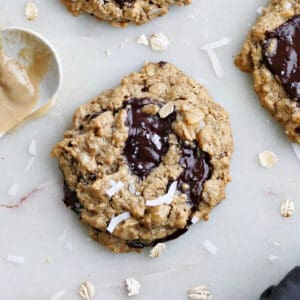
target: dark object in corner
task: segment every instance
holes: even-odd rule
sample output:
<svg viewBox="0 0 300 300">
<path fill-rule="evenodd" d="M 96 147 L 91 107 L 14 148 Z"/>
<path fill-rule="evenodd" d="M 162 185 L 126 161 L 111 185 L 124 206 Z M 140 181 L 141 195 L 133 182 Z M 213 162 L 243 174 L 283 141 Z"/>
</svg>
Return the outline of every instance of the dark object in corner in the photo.
<svg viewBox="0 0 300 300">
<path fill-rule="evenodd" d="M 300 267 L 296 267 L 291 271 L 290 271 L 278 285 L 269 287 L 261 296 L 260 300 L 300 300 Z"/>
</svg>

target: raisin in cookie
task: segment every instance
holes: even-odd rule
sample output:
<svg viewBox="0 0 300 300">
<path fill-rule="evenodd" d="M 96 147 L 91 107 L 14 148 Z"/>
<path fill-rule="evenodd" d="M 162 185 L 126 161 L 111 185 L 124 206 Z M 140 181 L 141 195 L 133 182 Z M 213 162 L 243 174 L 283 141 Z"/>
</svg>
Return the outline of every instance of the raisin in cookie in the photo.
<svg viewBox="0 0 300 300">
<path fill-rule="evenodd" d="M 243 71 L 252 73 L 254 80 L 254 87 L 259 97 L 262 104 L 284 128 L 286 133 L 291 140 L 300 144 L 300 41 L 300 4 L 298 0 L 272 0 L 264 9 L 256 24 L 250 32 L 241 52 L 237 57 L 235 61 L 236 65 Z"/>
<path fill-rule="evenodd" d="M 225 196 L 225 185 L 230 181 L 229 168 L 233 145 L 229 117 L 222 107 L 214 102 L 203 87 L 194 80 L 186 76 L 172 64 L 162 62 L 146 64 L 140 72 L 130 74 L 123 79 L 119 87 L 109 90 L 77 109 L 73 119 L 73 128 L 65 133 L 64 138 L 53 150 L 52 155 L 58 158 L 65 180 L 65 203 L 79 215 L 81 222 L 88 227 L 90 235 L 106 247 L 115 252 L 139 251 L 143 247 L 152 246 L 159 242 L 174 239 L 185 232 L 191 224 L 200 219 L 207 220 L 210 212 Z"/>
<path fill-rule="evenodd" d="M 176 5 L 183 6 L 191 3 L 191 0 L 88 0 L 62 0 L 63 3 L 73 15 L 77 16 L 83 13 L 87 13 L 92 14 L 99 19 L 107 21 L 117 27 L 122 27 L 127 25 L 128 23 L 143 24 L 155 18 L 163 15 L 167 13 L 170 5 Z"/>
</svg>

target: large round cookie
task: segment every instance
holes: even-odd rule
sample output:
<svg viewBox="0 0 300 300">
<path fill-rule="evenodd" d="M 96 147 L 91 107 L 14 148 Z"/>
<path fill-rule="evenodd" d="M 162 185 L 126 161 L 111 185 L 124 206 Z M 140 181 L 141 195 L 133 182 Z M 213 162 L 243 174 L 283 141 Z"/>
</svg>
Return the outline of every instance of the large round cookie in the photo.
<svg viewBox="0 0 300 300">
<path fill-rule="evenodd" d="M 300 46 L 299 42 L 300 38 L 300 4 L 298 0 L 272 0 L 264 9 L 256 24 L 250 32 L 240 54 L 237 57 L 235 61 L 237 66 L 242 70 L 246 72 L 252 73 L 254 80 L 254 87 L 259 97 L 262 104 L 284 128 L 286 133 L 291 140 L 300 143 Z"/>
<path fill-rule="evenodd" d="M 83 13 L 88 13 L 97 17 L 98 19 L 107 21 L 117 27 L 122 27 L 127 25 L 128 23 L 143 24 L 155 18 L 163 15 L 167 13 L 170 5 L 177 5 L 181 6 L 190 4 L 192 0 L 62 0 L 63 4 L 68 8 L 73 15 L 77 16 Z"/>
<path fill-rule="evenodd" d="M 79 214 L 82 222 L 89 228 L 89 232 L 94 239 L 115 252 L 137 251 L 145 246 L 153 246 L 158 242 L 173 239 L 185 232 L 192 223 L 199 219 L 207 220 L 210 212 L 225 196 L 225 185 L 230 181 L 229 168 L 233 145 L 229 117 L 222 107 L 214 102 L 203 87 L 191 78 L 186 76 L 172 64 L 161 62 L 146 64 L 139 73 L 131 73 L 123 79 L 119 87 L 105 92 L 90 102 L 77 109 L 73 119 L 73 128 L 65 133 L 64 139 L 54 148 L 52 154 L 57 157 L 65 179 L 66 204 Z M 123 221 L 116 222 L 121 217 Z"/>
</svg>

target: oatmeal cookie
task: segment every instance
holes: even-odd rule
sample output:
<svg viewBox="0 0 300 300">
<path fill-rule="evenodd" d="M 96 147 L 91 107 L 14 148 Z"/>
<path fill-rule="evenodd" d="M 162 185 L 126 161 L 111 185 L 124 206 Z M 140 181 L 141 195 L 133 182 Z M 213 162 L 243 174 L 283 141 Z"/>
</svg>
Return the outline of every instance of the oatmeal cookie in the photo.
<svg viewBox="0 0 300 300">
<path fill-rule="evenodd" d="M 250 32 L 240 54 L 235 58 L 235 63 L 241 70 L 252 74 L 254 79 L 254 88 L 258 95 L 262 104 L 284 128 L 286 133 L 290 140 L 295 142 L 300 143 L 300 45 L 300 4 L 298 0 L 271 0 L 269 4 L 265 7 L 262 14 L 258 19 L 257 23 Z"/>
<path fill-rule="evenodd" d="M 167 13 L 170 5 L 174 5 L 183 6 L 191 3 L 191 0 L 88 0 L 62 0 L 62 2 L 69 10 L 73 15 L 77 16 L 83 13 L 88 13 L 93 15 L 99 19 L 107 21 L 116 27 L 123 27 L 130 23 L 134 23 L 140 25 L 145 23 L 157 17 L 159 17 Z"/>
<path fill-rule="evenodd" d="M 225 186 L 230 180 L 229 168 L 233 145 L 229 117 L 222 107 L 214 102 L 203 87 L 191 78 L 186 76 L 172 64 L 164 62 L 146 64 L 140 72 L 127 75 L 122 81 L 119 87 L 104 92 L 98 97 L 77 109 L 73 119 L 73 128 L 65 133 L 64 138 L 52 151 L 53 156 L 58 158 L 65 180 L 65 203 L 79 215 L 82 223 L 86 225 L 91 236 L 105 246 L 115 252 L 138 251 L 144 247 L 153 246 L 158 242 L 174 239 L 185 232 L 191 224 L 200 219 L 207 220 L 210 212 L 225 196 Z"/>
</svg>

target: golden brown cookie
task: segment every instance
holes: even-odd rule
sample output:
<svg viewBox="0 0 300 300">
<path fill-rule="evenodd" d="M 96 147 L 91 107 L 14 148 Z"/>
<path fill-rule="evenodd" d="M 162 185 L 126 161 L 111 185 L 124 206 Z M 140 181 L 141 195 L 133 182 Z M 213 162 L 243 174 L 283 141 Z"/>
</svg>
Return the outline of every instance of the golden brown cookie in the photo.
<svg viewBox="0 0 300 300">
<path fill-rule="evenodd" d="M 230 180 L 229 168 L 233 145 L 229 118 L 223 108 L 211 99 L 204 87 L 169 63 L 147 63 L 140 72 L 130 74 L 123 79 L 119 87 L 104 92 L 98 97 L 77 109 L 73 119 L 73 128 L 65 133 L 64 139 L 55 146 L 52 153 L 58 160 L 65 179 L 65 203 L 79 214 L 82 223 L 88 227 L 90 235 L 106 247 L 115 252 L 137 251 L 146 246 L 152 246 L 159 242 L 173 239 L 186 232 L 191 224 L 200 219 L 207 220 L 210 212 L 225 196 L 225 186 Z"/>
<path fill-rule="evenodd" d="M 236 58 L 235 63 L 241 70 L 252 74 L 254 81 L 254 88 L 258 95 L 262 104 L 284 128 L 286 133 L 291 140 L 300 144 L 300 42 L 300 5 L 299 1 L 293 0 L 272 0 L 264 9 L 262 14 L 258 19 L 257 23 L 250 32 L 240 54 Z"/>
<path fill-rule="evenodd" d="M 77 16 L 83 13 L 88 13 L 93 15 L 99 19 L 107 21 L 116 27 L 123 27 L 130 23 L 134 23 L 140 25 L 145 23 L 157 17 L 159 17 L 167 13 L 170 5 L 176 5 L 181 6 L 190 4 L 192 0 L 62 0 L 63 3 L 73 15 Z"/>
</svg>

